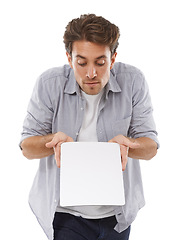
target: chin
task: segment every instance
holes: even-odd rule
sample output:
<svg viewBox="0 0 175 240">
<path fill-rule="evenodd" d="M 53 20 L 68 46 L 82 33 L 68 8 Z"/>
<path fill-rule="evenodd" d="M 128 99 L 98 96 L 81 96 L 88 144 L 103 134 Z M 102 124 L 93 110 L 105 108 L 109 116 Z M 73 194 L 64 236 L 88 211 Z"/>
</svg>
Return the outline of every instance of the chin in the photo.
<svg viewBox="0 0 175 240">
<path fill-rule="evenodd" d="M 100 93 L 101 90 L 97 91 L 92 90 L 90 91 L 84 91 L 86 94 L 91 95 L 98 95 L 96 94 Z"/>
</svg>

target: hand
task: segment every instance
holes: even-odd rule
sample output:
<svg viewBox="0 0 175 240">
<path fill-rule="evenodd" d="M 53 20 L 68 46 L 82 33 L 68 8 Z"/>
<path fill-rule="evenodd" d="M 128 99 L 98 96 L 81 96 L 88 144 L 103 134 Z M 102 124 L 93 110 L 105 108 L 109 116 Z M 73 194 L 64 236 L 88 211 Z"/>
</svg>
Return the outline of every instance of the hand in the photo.
<svg viewBox="0 0 175 240">
<path fill-rule="evenodd" d="M 65 134 L 66 133 L 61 132 L 57 132 L 54 136 L 52 140 L 44 145 L 48 148 L 53 148 L 54 150 L 56 163 L 59 168 L 60 168 L 60 162 L 61 148 L 61 144 L 65 142 L 73 142 L 73 139 Z"/>
<path fill-rule="evenodd" d="M 122 170 L 124 171 L 126 167 L 127 163 L 128 154 L 129 148 L 134 148 L 132 149 L 139 148 L 140 144 L 135 142 L 135 140 L 134 139 L 130 139 L 122 135 L 119 135 L 115 137 L 108 142 L 118 143 L 120 146 L 121 157 L 122 165 Z"/>
</svg>

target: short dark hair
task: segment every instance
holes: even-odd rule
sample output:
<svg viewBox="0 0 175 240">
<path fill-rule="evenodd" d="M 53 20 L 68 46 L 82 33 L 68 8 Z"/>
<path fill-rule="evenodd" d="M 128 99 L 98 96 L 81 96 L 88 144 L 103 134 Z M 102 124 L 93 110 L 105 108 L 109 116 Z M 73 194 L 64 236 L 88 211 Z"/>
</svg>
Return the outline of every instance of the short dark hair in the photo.
<svg viewBox="0 0 175 240">
<path fill-rule="evenodd" d="M 118 27 L 110 22 L 104 18 L 100 16 L 96 16 L 95 14 L 85 14 L 80 16 L 80 18 L 73 19 L 73 20 L 69 22 L 67 26 L 63 37 L 66 51 L 71 55 L 72 53 L 72 48 L 73 42 L 77 41 L 84 40 L 102 45 L 106 45 L 109 46 L 112 55 L 115 53 L 118 46 L 119 45 L 118 40 L 120 36 L 120 31 Z"/>
</svg>

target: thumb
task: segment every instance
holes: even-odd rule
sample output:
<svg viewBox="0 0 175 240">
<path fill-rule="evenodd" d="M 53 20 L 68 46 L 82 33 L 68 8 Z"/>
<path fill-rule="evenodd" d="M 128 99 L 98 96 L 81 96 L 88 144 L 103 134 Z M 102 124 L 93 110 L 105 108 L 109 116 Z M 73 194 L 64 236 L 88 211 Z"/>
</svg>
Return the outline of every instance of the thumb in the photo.
<svg viewBox="0 0 175 240">
<path fill-rule="evenodd" d="M 135 142 L 131 142 L 129 145 L 130 148 L 135 149 L 140 147 L 140 143 L 133 141 Z"/>
<path fill-rule="evenodd" d="M 117 142 L 121 145 L 131 148 L 136 149 L 134 148 L 139 148 L 140 147 L 140 143 L 138 143 L 136 139 L 128 138 L 130 137 L 125 137 L 121 136 L 121 138 L 119 135 L 119 138 Z"/>
<path fill-rule="evenodd" d="M 55 147 L 56 144 L 54 140 L 52 139 L 53 140 L 49 142 L 44 145 L 48 148 L 52 148 Z"/>
<path fill-rule="evenodd" d="M 67 142 L 74 142 L 73 138 L 72 138 L 68 136 L 66 143 Z"/>
</svg>

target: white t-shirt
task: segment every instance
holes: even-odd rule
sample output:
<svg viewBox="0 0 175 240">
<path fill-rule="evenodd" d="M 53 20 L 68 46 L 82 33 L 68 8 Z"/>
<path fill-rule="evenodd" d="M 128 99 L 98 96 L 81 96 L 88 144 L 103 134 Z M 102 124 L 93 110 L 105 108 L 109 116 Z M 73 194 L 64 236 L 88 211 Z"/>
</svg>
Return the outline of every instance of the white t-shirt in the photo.
<svg viewBox="0 0 175 240">
<path fill-rule="evenodd" d="M 79 133 L 78 140 L 78 141 L 83 142 L 96 142 L 98 141 L 96 129 L 97 117 L 99 103 L 103 94 L 104 91 L 101 91 L 99 94 L 95 95 L 89 95 L 82 91 L 82 95 L 86 100 L 86 105 L 85 109 L 83 122 Z"/>
<path fill-rule="evenodd" d="M 104 92 L 104 90 L 99 93 L 100 94 L 94 95 L 89 95 L 82 91 L 82 95 L 85 99 L 86 100 L 86 104 L 83 122 L 79 133 L 78 140 L 78 141 L 83 142 L 96 142 L 98 141 L 96 129 L 98 112 L 98 107 L 102 96 Z M 62 207 L 58 206 L 57 208 L 57 212 L 64 212 L 72 214 L 76 216 L 81 216 L 85 218 L 91 219 L 95 219 L 107 217 L 115 215 L 113 206 L 82 206 Z"/>
</svg>

